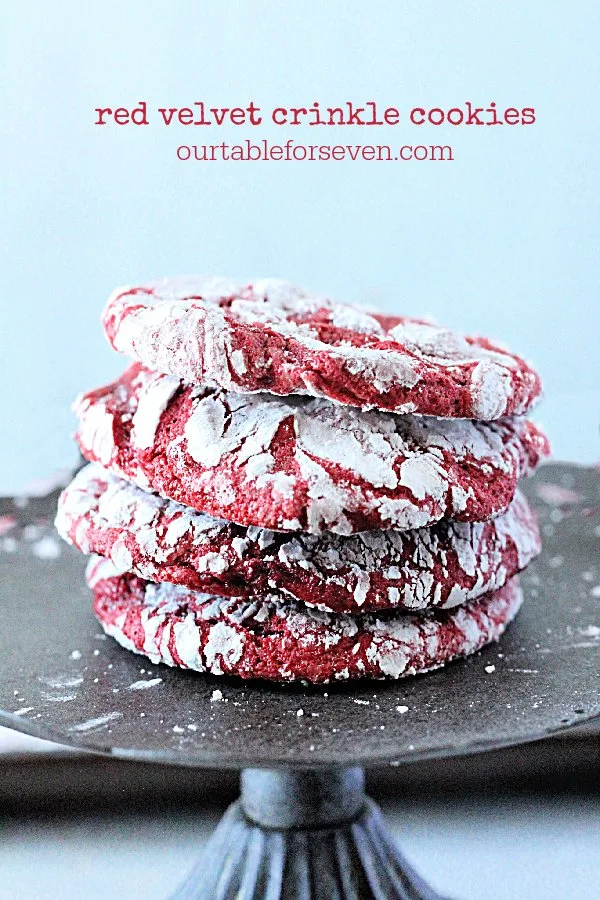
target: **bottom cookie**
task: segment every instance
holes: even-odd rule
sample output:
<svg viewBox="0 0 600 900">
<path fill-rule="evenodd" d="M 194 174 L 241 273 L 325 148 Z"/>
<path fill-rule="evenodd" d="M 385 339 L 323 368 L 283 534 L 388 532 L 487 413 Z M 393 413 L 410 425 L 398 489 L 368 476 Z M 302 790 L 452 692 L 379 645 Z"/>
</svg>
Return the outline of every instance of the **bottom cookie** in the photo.
<svg viewBox="0 0 600 900">
<path fill-rule="evenodd" d="M 128 573 L 120 574 L 109 560 L 93 558 L 88 567 L 87 580 L 94 593 L 94 611 L 104 630 L 126 648 L 149 657 L 151 661 L 198 671 L 283 682 L 300 680 L 314 683 L 361 678 L 394 679 L 438 668 L 454 658 L 472 654 L 500 636 L 521 607 L 523 596 L 517 578 L 512 579 L 502 588 L 456 610 L 426 614 L 385 613 L 356 616 L 327 613 L 305 607 L 299 603 L 269 596 L 262 600 L 217 597 L 166 583 L 153 584 Z"/>
</svg>

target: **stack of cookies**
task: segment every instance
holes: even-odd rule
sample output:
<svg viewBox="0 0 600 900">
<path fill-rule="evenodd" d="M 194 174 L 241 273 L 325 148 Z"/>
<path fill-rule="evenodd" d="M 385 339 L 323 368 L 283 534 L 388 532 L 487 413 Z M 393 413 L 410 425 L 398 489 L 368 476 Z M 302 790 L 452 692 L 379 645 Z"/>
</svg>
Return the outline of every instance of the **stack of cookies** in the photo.
<svg viewBox="0 0 600 900">
<path fill-rule="evenodd" d="M 307 293 L 284 282 L 267 280 L 241 286 L 227 279 L 175 278 L 112 293 L 102 321 L 111 346 L 136 360 L 114 383 L 82 395 L 76 402 L 79 447 L 89 462 L 61 495 L 56 525 L 64 538 L 92 557 L 87 575 L 99 621 L 124 647 L 172 666 L 276 681 L 396 678 L 438 667 L 498 639 L 523 602 L 517 575 L 541 549 L 535 517 L 517 487 L 519 478 L 532 472 L 549 450 L 545 435 L 524 416 L 541 393 L 540 379 L 526 362 L 484 338 L 463 336 L 421 320 L 372 313 Z"/>
</svg>

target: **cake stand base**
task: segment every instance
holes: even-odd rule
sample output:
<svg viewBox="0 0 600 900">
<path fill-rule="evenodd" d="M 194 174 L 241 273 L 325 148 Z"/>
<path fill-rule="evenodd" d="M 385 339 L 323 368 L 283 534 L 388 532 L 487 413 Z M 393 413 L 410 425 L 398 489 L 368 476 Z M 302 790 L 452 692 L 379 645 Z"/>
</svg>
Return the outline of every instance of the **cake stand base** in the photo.
<svg viewBox="0 0 600 900">
<path fill-rule="evenodd" d="M 440 896 L 413 871 L 395 845 L 385 826 L 380 810 L 364 793 L 364 769 L 356 767 L 318 770 L 298 769 L 244 769 L 241 776 L 241 797 L 227 811 L 206 846 L 196 866 L 174 896 L 174 900 L 328 900 L 442 900 Z"/>
</svg>

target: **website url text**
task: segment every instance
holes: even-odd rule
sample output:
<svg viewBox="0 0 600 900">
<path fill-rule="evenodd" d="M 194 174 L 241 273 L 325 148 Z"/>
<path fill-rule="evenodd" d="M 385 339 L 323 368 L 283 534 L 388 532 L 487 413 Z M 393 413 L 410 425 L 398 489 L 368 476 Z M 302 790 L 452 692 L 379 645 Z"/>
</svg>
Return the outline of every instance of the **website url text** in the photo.
<svg viewBox="0 0 600 900">
<path fill-rule="evenodd" d="M 289 140 L 282 144 L 272 143 L 264 139 L 256 142 L 246 140 L 236 144 L 204 144 L 180 145 L 176 150 L 177 158 L 181 161 L 215 162 L 222 161 L 320 161 L 454 161 L 453 147 L 449 145 L 406 145 L 396 148 L 386 145 L 355 144 L 345 145 L 340 144 L 330 145 L 304 144 Z"/>
</svg>

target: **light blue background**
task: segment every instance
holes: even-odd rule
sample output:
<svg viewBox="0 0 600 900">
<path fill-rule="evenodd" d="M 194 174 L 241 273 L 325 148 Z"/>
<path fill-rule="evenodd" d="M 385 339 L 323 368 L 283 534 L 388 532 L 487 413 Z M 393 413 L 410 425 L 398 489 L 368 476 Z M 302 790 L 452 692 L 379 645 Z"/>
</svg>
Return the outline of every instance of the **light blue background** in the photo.
<svg viewBox="0 0 600 900">
<path fill-rule="evenodd" d="M 69 403 L 76 392 L 110 379 L 124 365 L 105 345 L 97 319 L 109 289 L 120 283 L 188 271 L 284 277 L 341 298 L 372 301 L 398 313 L 433 314 L 443 323 L 496 336 L 539 364 L 548 396 L 537 417 L 548 426 L 558 456 L 587 462 L 598 459 L 598 280 L 598 108 L 600 8 L 597 2 L 351 2 L 101 2 L 14 2 L 1 3 L 0 42 L 0 169 L 2 173 L 0 264 L 3 401 L 0 490 L 11 490 L 74 460 Z M 93 128 L 94 106 L 135 105 L 142 97 L 152 105 L 188 105 L 203 98 L 211 105 L 299 105 L 375 99 L 406 111 L 413 106 L 497 102 L 499 106 L 535 106 L 539 120 L 533 127 L 418 129 L 405 125 L 368 134 L 357 128 L 339 130 L 342 142 L 453 143 L 454 163 L 180 163 L 174 155 L 178 143 L 249 136 L 315 142 L 314 128 L 221 130 L 172 128 Z M 319 129 L 319 140 L 336 142 L 335 130 Z"/>
</svg>

